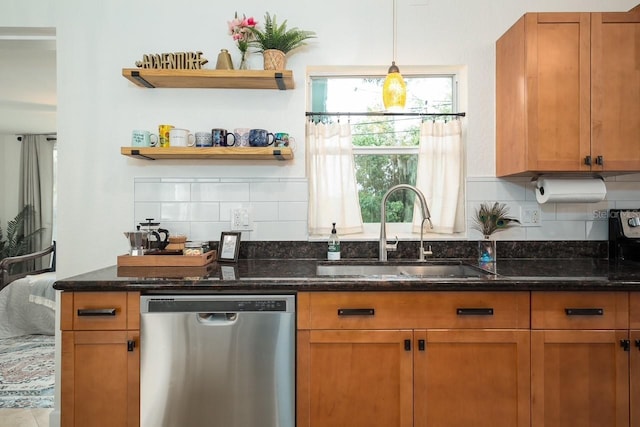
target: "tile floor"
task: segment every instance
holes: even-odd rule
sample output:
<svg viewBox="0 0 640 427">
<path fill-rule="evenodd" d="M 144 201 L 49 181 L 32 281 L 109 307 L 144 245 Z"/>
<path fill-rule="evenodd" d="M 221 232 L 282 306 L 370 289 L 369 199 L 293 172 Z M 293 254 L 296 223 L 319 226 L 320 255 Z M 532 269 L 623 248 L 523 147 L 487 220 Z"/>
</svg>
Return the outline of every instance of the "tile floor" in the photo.
<svg viewBox="0 0 640 427">
<path fill-rule="evenodd" d="M 0 427 L 49 427 L 49 416 L 53 409 L 37 409 L 0 409 Z"/>
</svg>

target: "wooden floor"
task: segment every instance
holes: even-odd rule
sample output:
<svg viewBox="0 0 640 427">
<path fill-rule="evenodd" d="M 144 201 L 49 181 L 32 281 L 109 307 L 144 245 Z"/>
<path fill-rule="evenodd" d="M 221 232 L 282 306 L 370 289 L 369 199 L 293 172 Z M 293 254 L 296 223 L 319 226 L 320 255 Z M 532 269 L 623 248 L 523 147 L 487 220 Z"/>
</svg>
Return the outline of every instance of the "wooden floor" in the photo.
<svg viewBox="0 0 640 427">
<path fill-rule="evenodd" d="M 53 409 L 0 409 L 0 427 L 49 427 L 49 416 Z"/>
</svg>

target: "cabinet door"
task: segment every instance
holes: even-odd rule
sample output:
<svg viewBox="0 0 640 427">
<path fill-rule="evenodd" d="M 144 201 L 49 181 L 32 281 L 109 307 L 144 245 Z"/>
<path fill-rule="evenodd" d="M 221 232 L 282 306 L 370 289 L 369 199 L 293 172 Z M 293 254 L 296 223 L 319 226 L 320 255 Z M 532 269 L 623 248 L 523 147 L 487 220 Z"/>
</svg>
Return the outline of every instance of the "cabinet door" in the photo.
<svg viewBox="0 0 640 427">
<path fill-rule="evenodd" d="M 62 364 L 61 387 L 62 392 L 61 415 L 61 423 L 63 427 L 102 427 L 123 426 L 134 427 L 139 425 L 139 331 L 62 331 Z M 135 347 L 130 349 L 129 342 L 135 343 Z"/>
<path fill-rule="evenodd" d="M 446 426 L 451 427 L 524 427 L 530 424 L 530 360 L 529 330 L 430 330 L 414 332 L 416 343 L 414 365 L 414 418 L 416 427 Z"/>
<path fill-rule="evenodd" d="M 608 426 L 613 427 L 629 425 L 629 354 L 621 345 L 620 341 L 628 339 L 628 331 L 602 330 L 540 330 L 531 332 L 532 419 L 532 427 L 588 426 Z"/>
<path fill-rule="evenodd" d="M 592 107 L 592 156 L 603 156 L 603 165 L 596 165 L 597 170 L 614 171 L 640 171 L 640 76 L 640 48 L 638 44 L 640 37 L 640 13 L 592 13 L 592 54 L 592 93 L 591 97 Z"/>
<path fill-rule="evenodd" d="M 328 427 L 339 426 L 362 427 L 413 427 L 413 414 L 412 331 L 314 330 L 298 332 L 298 427 Z"/>
<path fill-rule="evenodd" d="M 630 367 L 630 392 L 631 400 L 630 404 L 631 412 L 631 427 L 640 427 L 640 330 L 631 330 L 630 335 L 631 342 Z"/>
<path fill-rule="evenodd" d="M 528 28 L 526 45 L 529 104 L 528 120 L 529 138 L 529 169 L 541 171 L 569 171 L 590 170 L 583 160 L 590 154 L 590 86 L 589 13 L 540 13 L 536 23 L 531 22 Z"/>
</svg>

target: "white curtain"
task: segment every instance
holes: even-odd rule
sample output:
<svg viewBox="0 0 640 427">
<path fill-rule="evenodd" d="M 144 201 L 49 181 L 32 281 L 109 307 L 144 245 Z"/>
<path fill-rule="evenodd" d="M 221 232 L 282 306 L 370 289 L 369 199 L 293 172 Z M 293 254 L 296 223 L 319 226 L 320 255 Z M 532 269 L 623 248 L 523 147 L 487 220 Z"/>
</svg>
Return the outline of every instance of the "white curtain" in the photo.
<svg viewBox="0 0 640 427">
<path fill-rule="evenodd" d="M 464 163 L 461 121 L 456 119 L 447 122 L 441 121 L 426 121 L 421 124 L 420 134 L 419 155 L 416 185 L 424 194 L 429 206 L 433 228 L 429 230 L 425 222 L 425 232 L 446 233 L 464 232 L 465 221 L 464 216 L 464 184 L 463 173 Z M 413 232 L 420 232 L 421 216 L 418 203 L 414 208 Z"/>
<path fill-rule="evenodd" d="M 329 235 L 334 221 L 339 235 L 358 233 L 362 232 L 363 226 L 359 203 L 352 146 L 351 128 L 349 123 L 327 124 L 308 122 L 306 129 L 307 151 L 307 168 L 309 179 L 309 206 L 308 210 L 309 233 L 313 235 Z"/>
<path fill-rule="evenodd" d="M 30 204 L 34 210 L 33 214 L 25 224 L 25 236 L 37 230 L 42 229 L 35 237 L 33 247 L 29 247 L 30 252 L 40 251 L 52 244 L 53 201 L 53 157 L 54 143 L 47 140 L 46 136 L 40 135 L 25 135 L 21 147 L 20 183 L 19 202 L 21 208 Z M 36 266 L 37 269 L 43 266 Z"/>
</svg>

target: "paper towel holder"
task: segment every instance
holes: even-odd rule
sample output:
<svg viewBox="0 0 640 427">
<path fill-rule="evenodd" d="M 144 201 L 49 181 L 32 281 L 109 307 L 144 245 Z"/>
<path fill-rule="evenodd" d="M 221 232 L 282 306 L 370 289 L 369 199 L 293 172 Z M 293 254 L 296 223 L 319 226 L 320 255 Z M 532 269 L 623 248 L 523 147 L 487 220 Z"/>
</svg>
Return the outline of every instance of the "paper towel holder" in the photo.
<svg viewBox="0 0 640 427">
<path fill-rule="evenodd" d="M 536 199 L 539 204 L 548 203 L 595 203 L 604 200 L 606 193 L 605 181 L 603 177 L 594 175 L 590 176 L 565 176 L 540 176 L 532 179 L 535 187 Z M 546 191 L 546 186 L 552 187 L 551 192 Z"/>
</svg>

